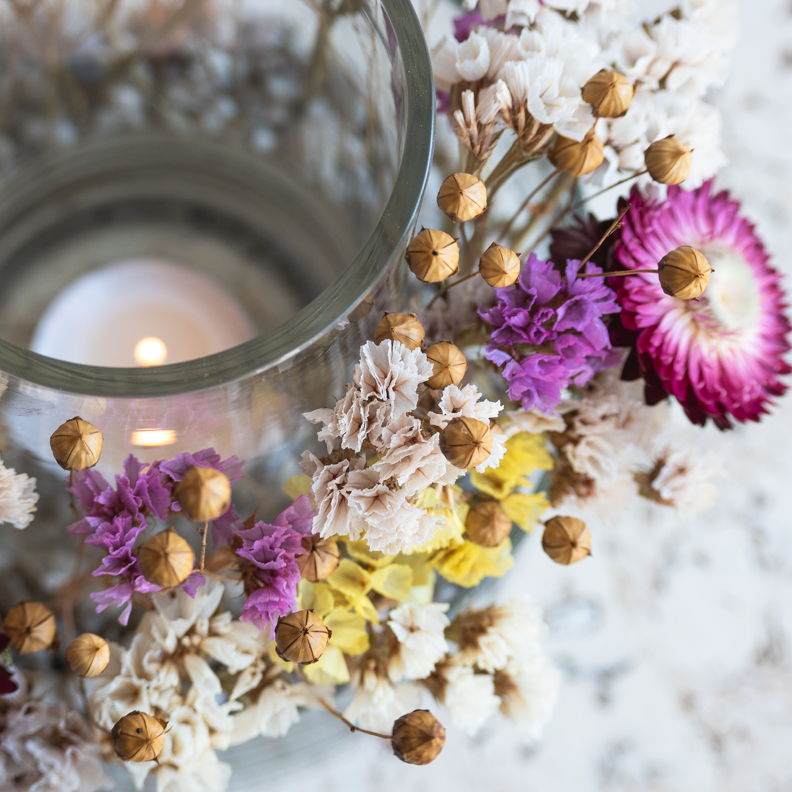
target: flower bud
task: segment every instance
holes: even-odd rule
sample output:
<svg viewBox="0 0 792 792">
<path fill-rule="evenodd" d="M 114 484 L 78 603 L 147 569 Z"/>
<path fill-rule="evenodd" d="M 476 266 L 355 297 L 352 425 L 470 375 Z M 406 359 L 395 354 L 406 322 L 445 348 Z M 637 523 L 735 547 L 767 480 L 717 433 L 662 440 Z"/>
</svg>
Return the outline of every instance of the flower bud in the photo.
<svg viewBox="0 0 792 792">
<path fill-rule="evenodd" d="M 122 761 L 140 762 L 155 761 L 163 749 L 165 730 L 169 724 L 165 721 L 139 711 L 133 711 L 120 719 L 113 727 L 111 731 L 111 736 L 114 749 L 117 755 Z"/>
<path fill-rule="evenodd" d="M 425 351 L 426 357 L 433 366 L 433 375 L 427 381 L 429 388 L 439 390 L 451 385 L 458 385 L 463 379 L 467 369 L 467 361 L 461 350 L 452 343 L 444 341 L 428 347 Z"/>
<path fill-rule="evenodd" d="M 209 520 L 214 520 L 223 515 L 229 509 L 231 501 L 231 483 L 225 474 L 210 467 L 193 466 L 188 469 L 175 489 L 175 496 L 185 516 L 193 522 L 205 522 Z"/>
<path fill-rule="evenodd" d="M 479 271 L 486 283 L 494 288 L 498 288 L 512 285 L 518 278 L 520 271 L 520 262 L 519 257 L 514 251 L 493 242 L 480 258 Z"/>
<path fill-rule="evenodd" d="M 512 526 L 511 519 L 497 501 L 486 501 L 473 506 L 468 513 L 465 522 L 465 533 L 469 540 L 483 547 L 495 547 L 499 545 L 509 536 Z"/>
<path fill-rule="evenodd" d="M 458 242 L 448 234 L 440 230 L 428 229 L 423 229 L 415 237 L 407 248 L 406 258 L 409 267 L 419 280 L 425 283 L 434 283 L 444 280 L 458 272 L 459 252 Z"/>
<path fill-rule="evenodd" d="M 606 118 L 617 118 L 625 115 L 629 108 L 634 95 L 634 86 L 619 72 L 603 69 L 588 80 L 582 89 L 582 100 L 590 105 L 596 116 Z"/>
<path fill-rule="evenodd" d="M 437 202 L 440 209 L 454 222 L 465 222 L 481 215 L 487 208 L 487 192 L 484 182 L 479 178 L 467 173 L 455 173 L 448 177 L 442 184 L 438 194 Z"/>
<path fill-rule="evenodd" d="M 310 610 L 302 610 L 279 618 L 275 629 L 276 641 L 276 651 L 279 657 L 285 661 L 301 664 L 310 664 L 318 661 L 324 652 L 333 631 L 325 626 L 321 619 Z"/>
<path fill-rule="evenodd" d="M 84 678 L 92 678 L 101 674 L 106 668 L 110 659 L 110 649 L 109 644 L 103 637 L 90 633 L 84 633 L 73 640 L 68 647 L 65 654 L 66 660 L 72 671 Z"/>
<path fill-rule="evenodd" d="M 425 334 L 423 327 L 415 314 L 385 312 L 375 331 L 375 343 L 379 344 L 386 339 L 401 343 L 411 350 L 419 348 L 423 345 Z"/>
<path fill-rule="evenodd" d="M 316 583 L 324 580 L 332 574 L 338 566 L 340 558 L 340 551 L 337 543 L 333 540 L 320 538 L 318 535 L 313 534 L 302 537 L 301 543 L 306 552 L 295 559 L 303 579 Z"/>
<path fill-rule="evenodd" d="M 682 246 L 668 253 L 658 264 L 659 280 L 665 294 L 685 300 L 689 300 L 699 297 L 706 289 L 712 269 L 706 257 L 700 252 L 689 246 Z"/>
<path fill-rule="evenodd" d="M 137 556 L 143 576 L 150 583 L 165 588 L 172 588 L 180 585 L 191 575 L 194 568 L 195 558 L 194 552 L 188 542 L 171 528 L 155 535 L 142 544 L 137 551 Z"/>
<path fill-rule="evenodd" d="M 444 727 L 428 710 L 416 710 L 399 718 L 394 724 L 392 734 L 392 745 L 395 756 L 405 763 L 417 765 L 426 765 L 432 762 L 440 753 L 444 746 L 446 735 Z"/>
<path fill-rule="evenodd" d="M 685 181 L 690 173 L 692 162 L 692 151 L 688 148 L 674 136 L 670 135 L 649 145 L 645 152 L 645 164 L 650 176 L 654 181 L 668 185 L 678 185 Z"/>
<path fill-rule="evenodd" d="M 559 136 L 549 154 L 550 162 L 557 168 L 569 173 L 577 178 L 588 174 L 597 169 L 604 159 L 604 149 L 602 141 L 592 129 L 586 135 L 583 140 L 579 142 L 572 139 Z"/>
<path fill-rule="evenodd" d="M 63 469 L 71 471 L 80 471 L 95 466 L 99 460 L 103 446 L 103 437 L 101 431 L 91 424 L 78 417 L 74 417 L 57 428 L 50 438 L 51 450 L 56 461 Z"/>
<path fill-rule="evenodd" d="M 569 565 L 577 562 L 590 555 L 591 537 L 586 524 L 581 520 L 573 517 L 563 516 L 557 516 L 550 519 L 546 524 L 542 539 L 542 546 L 547 555 L 555 562 L 564 565 Z"/>
<path fill-rule="evenodd" d="M 491 455 L 493 442 L 492 434 L 489 426 L 485 423 L 469 417 L 461 417 L 453 420 L 445 427 L 440 436 L 440 449 L 451 464 L 458 468 L 467 469 L 481 464 Z"/>
<path fill-rule="evenodd" d="M 3 623 L 3 630 L 9 637 L 13 646 L 21 656 L 53 647 L 57 641 L 56 621 L 53 612 L 41 603 L 28 601 L 23 601 L 12 608 L 7 614 Z"/>
</svg>

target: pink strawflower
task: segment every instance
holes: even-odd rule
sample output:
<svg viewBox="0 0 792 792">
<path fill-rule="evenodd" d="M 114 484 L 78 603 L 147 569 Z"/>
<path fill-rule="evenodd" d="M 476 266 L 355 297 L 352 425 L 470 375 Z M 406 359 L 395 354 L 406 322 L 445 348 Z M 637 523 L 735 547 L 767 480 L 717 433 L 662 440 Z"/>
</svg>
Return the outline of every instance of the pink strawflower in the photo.
<svg viewBox="0 0 792 792">
<path fill-rule="evenodd" d="M 629 200 L 632 206 L 615 247 L 613 267 L 617 269 L 655 268 L 662 257 L 679 246 L 688 245 L 704 253 L 714 270 L 705 293 L 698 300 L 686 301 L 664 294 L 655 273 L 610 279 L 623 312 L 609 327 L 614 345 L 634 347 L 622 373 L 625 379 L 645 378 L 647 403 L 654 404 L 670 394 L 676 397 L 693 423 L 703 425 L 709 417 L 722 429 L 729 428 L 733 421 L 757 421 L 774 398 L 787 390 L 778 377 L 792 370 L 783 357 L 790 347 L 786 337 L 790 330 L 779 273 L 770 266 L 767 254 L 752 225 L 739 214 L 740 205 L 724 191 L 713 195 L 711 181 L 690 192 L 671 186 L 666 201 L 655 202 L 633 187 Z"/>
</svg>

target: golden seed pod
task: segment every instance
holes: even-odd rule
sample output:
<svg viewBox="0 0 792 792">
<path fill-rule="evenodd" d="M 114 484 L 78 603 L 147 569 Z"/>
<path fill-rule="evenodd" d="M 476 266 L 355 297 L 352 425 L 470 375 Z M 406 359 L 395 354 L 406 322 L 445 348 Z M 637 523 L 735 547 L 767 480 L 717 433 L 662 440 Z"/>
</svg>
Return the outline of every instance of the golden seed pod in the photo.
<svg viewBox="0 0 792 792">
<path fill-rule="evenodd" d="M 333 633 L 312 610 L 302 610 L 279 618 L 275 629 L 276 639 L 276 651 L 279 657 L 286 661 L 301 664 L 310 664 L 318 661 L 322 655 Z"/>
<path fill-rule="evenodd" d="M 440 436 L 440 449 L 451 464 L 458 468 L 465 469 L 475 467 L 483 462 L 491 455 L 493 442 L 492 434 L 489 426 L 485 423 L 469 417 L 461 417 L 453 420 L 445 427 Z"/>
<path fill-rule="evenodd" d="M 164 588 L 171 588 L 181 585 L 190 575 L 194 569 L 195 555 L 189 543 L 171 528 L 153 536 L 141 545 L 136 553 L 143 575 L 148 582 Z"/>
<path fill-rule="evenodd" d="M 518 254 L 508 248 L 493 242 L 480 258 L 479 271 L 486 283 L 494 288 L 498 288 L 512 285 L 518 278 L 520 271 L 520 262 Z"/>
<path fill-rule="evenodd" d="M 439 208 L 454 222 L 465 222 L 481 215 L 487 208 L 487 192 L 484 182 L 479 178 L 467 173 L 454 173 L 443 182 L 439 191 L 437 201 Z"/>
<path fill-rule="evenodd" d="M 216 519 L 225 513 L 231 505 L 231 483 L 225 474 L 213 468 L 193 466 L 189 468 L 175 489 L 176 498 L 182 508 L 184 515 L 193 522 L 204 522 Z"/>
<path fill-rule="evenodd" d="M 546 524 L 542 539 L 542 546 L 547 555 L 555 562 L 564 565 L 569 565 L 577 562 L 590 555 L 591 537 L 586 524 L 581 520 L 573 517 L 563 516 L 557 516 L 550 519 Z"/>
<path fill-rule="evenodd" d="M 160 719 L 139 711 L 133 711 L 120 719 L 113 727 L 111 731 L 111 736 L 114 749 L 117 755 L 122 761 L 143 762 L 156 760 L 163 748 L 165 731 L 168 725 L 166 721 Z"/>
<path fill-rule="evenodd" d="M 668 185 L 678 185 L 685 181 L 689 175 L 692 163 L 692 151 L 674 136 L 670 135 L 649 145 L 645 152 L 645 161 L 646 167 L 652 179 L 657 182 Z"/>
<path fill-rule="evenodd" d="M 52 647 L 57 641 L 56 619 L 53 612 L 41 603 L 28 601 L 23 601 L 12 608 L 5 617 L 3 624 L 3 630 L 9 637 L 13 646 L 21 656 Z"/>
<path fill-rule="evenodd" d="M 417 765 L 426 765 L 432 762 L 440 753 L 444 746 L 446 735 L 444 727 L 428 710 L 416 710 L 399 718 L 394 724 L 392 734 L 392 745 L 395 756 L 405 763 Z"/>
<path fill-rule="evenodd" d="M 51 436 L 50 441 L 51 450 L 56 461 L 63 469 L 71 471 L 80 471 L 95 466 L 99 460 L 103 447 L 103 437 L 101 431 L 90 423 L 77 416 L 63 423 Z"/>
<path fill-rule="evenodd" d="M 710 275 L 713 271 L 706 257 L 700 251 L 688 246 L 682 246 L 668 253 L 658 264 L 659 278 L 662 289 L 668 295 L 685 300 L 689 300 L 699 297 L 705 290 L 708 284 Z"/>
<path fill-rule="evenodd" d="M 110 658 L 110 649 L 109 644 L 103 637 L 90 633 L 84 633 L 73 640 L 69 645 L 65 654 L 66 660 L 72 671 L 84 678 L 92 678 L 101 674 L 107 668 Z"/>
<path fill-rule="evenodd" d="M 426 382 L 431 389 L 442 389 L 450 385 L 458 385 L 463 379 L 467 369 L 467 361 L 461 350 L 452 343 L 444 341 L 428 347 L 425 351 L 426 357 L 433 366 L 433 375 Z"/>
<path fill-rule="evenodd" d="M 473 506 L 468 513 L 465 522 L 465 532 L 468 539 L 476 544 L 485 547 L 494 547 L 499 545 L 509 536 L 512 526 L 511 519 L 497 501 L 486 501 Z"/>
<path fill-rule="evenodd" d="M 592 129 L 586 135 L 583 141 L 578 142 L 572 139 L 559 136 L 556 141 L 548 156 L 552 164 L 557 168 L 577 177 L 585 176 L 597 169 L 604 159 L 604 150 L 602 141 Z"/>
<path fill-rule="evenodd" d="M 375 331 L 375 343 L 379 344 L 386 339 L 401 343 L 411 350 L 419 348 L 423 345 L 425 334 L 423 327 L 415 314 L 385 312 Z"/>
<path fill-rule="evenodd" d="M 619 72 L 603 69 L 592 77 L 582 88 L 582 99 L 591 106 L 595 116 L 607 118 L 617 118 L 626 115 L 634 96 L 634 86 Z"/>
<path fill-rule="evenodd" d="M 459 254 L 459 245 L 455 239 L 443 231 L 431 229 L 423 229 L 415 237 L 407 248 L 406 257 L 409 267 L 419 280 L 425 283 L 434 283 L 444 280 L 458 272 Z"/>
<path fill-rule="evenodd" d="M 303 579 L 316 583 L 324 580 L 332 574 L 338 566 L 340 558 L 340 551 L 337 543 L 333 540 L 321 538 L 317 535 L 303 536 L 301 540 L 302 547 L 306 549 L 306 553 L 298 556 L 295 559 Z"/>
</svg>

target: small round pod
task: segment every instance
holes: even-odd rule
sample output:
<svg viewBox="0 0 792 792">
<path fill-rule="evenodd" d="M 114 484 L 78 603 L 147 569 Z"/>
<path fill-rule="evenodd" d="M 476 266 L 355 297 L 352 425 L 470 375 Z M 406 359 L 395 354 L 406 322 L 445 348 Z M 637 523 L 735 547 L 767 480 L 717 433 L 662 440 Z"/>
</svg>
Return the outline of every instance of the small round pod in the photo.
<svg viewBox="0 0 792 792">
<path fill-rule="evenodd" d="M 323 581 L 334 572 L 340 562 L 340 552 L 338 544 L 334 540 L 322 538 L 314 534 L 302 537 L 301 543 L 306 552 L 297 556 L 295 560 L 300 571 L 302 578 L 314 583 Z"/>
<path fill-rule="evenodd" d="M 591 543 L 591 535 L 584 521 L 576 518 L 567 516 L 555 516 L 546 523 L 542 539 L 542 547 L 546 554 L 554 561 L 562 565 L 570 565 L 577 562 L 590 555 Z"/>
<path fill-rule="evenodd" d="M 578 141 L 560 136 L 556 140 L 548 156 L 551 162 L 555 167 L 568 173 L 577 178 L 587 175 L 597 169 L 604 160 L 604 145 L 592 128 L 586 135 L 582 141 Z"/>
<path fill-rule="evenodd" d="M 654 142 L 646 149 L 644 157 L 647 170 L 654 181 L 667 185 L 677 185 L 683 183 L 689 176 L 692 165 L 692 151 L 672 134 L 665 138 Z"/>
<path fill-rule="evenodd" d="M 407 249 L 406 256 L 409 268 L 418 279 L 425 283 L 433 283 L 442 281 L 458 272 L 460 250 L 458 241 L 443 231 L 432 229 L 422 229 L 414 238 Z"/>
<path fill-rule="evenodd" d="M 66 661 L 73 672 L 84 678 L 92 678 L 98 676 L 107 668 L 110 658 L 110 647 L 108 642 L 100 636 L 90 633 L 83 633 L 73 640 L 69 645 L 65 653 Z"/>
<path fill-rule="evenodd" d="M 437 199 L 438 206 L 454 223 L 465 222 L 474 219 L 484 213 L 487 208 L 487 191 L 484 182 L 479 178 L 468 173 L 461 172 L 452 174 L 444 181 L 440 188 Z"/>
<path fill-rule="evenodd" d="M 182 509 L 184 515 L 193 522 L 204 522 L 217 519 L 227 511 L 231 504 L 231 485 L 227 476 L 222 472 L 210 467 L 194 466 L 188 469 L 175 489 L 175 496 Z"/>
<path fill-rule="evenodd" d="M 98 428 L 77 416 L 60 425 L 51 436 L 50 441 L 51 450 L 54 458 L 61 468 L 70 471 L 81 471 L 95 466 L 99 461 L 103 447 L 103 435 Z"/>
<path fill-rule="evenodd" d="M 375 343 L 379 344 L 383 341 L 388 340 L 399 342 L 411 350 L 419 348 L 424 344 L 425 331 L 416 314 L 410 313 L 401 313 L 385 312 L 375 331 Z"/>
<path fill-rule="evenodd" d="M 583 101 L 590 105 L 595 115 L 604 118 L 616 118 L 624 116 L 627 112 L 633 99 L 635 91 L 634 86 L 625 76 L 618 72 L 610 70 L 603 69 L 587 81 L 582 90 Z"/>
<path fill-rule="evenodd" d="M 51 648 L 57 641 L 57 631 L 55 615 L 51 610 L 39 602 L 25 601 L 19 603 L 10 610 L 3 621 L 3 630 L 9 637 L 13 646 L 20 655 L 24 655 Z"/>
<path fill-rule="evenodd" d="M 303 610 L 279 617 L 275 630 L 276 642 L 276 652 L 282 660 L 304 665 L 317 662 L 323 654 L 333 633 L 312 610 Z"/>
<path fill-rule="evenodd" d="M 391 739 L 394 755 L 403 762 L 416 765 L 426 765 L 434 761 L 441 752 L 445 744 L 446 734 L 444 727 L 428 710 L 416 710 L 397 719 L 394 724 Z"/>
<path fill-rule="evenodd" d="M 195 561 L 195 554 L 188 542 L 171 528 L 151 537 L 138 548 L 137 556 L 143 576 L 148 582 L 163 588 L 171 588 L 181 585 L 193 572 Z"/>
<path fill-rule="evenodd" d="M 494 288 L 500 288 L 512 285 L 519 278 L 521 264 L 518 254 L 510 249 L 493 242 L 481 257 L 479 264 L 479 272 L 487 284 Z"/>
<path fill-rule="evenodd" d="M 428 347 L 425 351 L 425 355 L 433 367 L 433 374 L 426 382 L 431 389 L 439 390 L 451 385 L 458 385 L 463 379 L 467 370 L 467 361 L 461 350 L 450 342 L 444 341 Z"/>
<path fill-rule="evenodd" d="M 451 464 L 458 468 L 465 469 L 471 468 L 481 464 L 491 455 L 493 443 L 491 428 L 485 423 L 469 417 L 461 417 L 452 420 L 442 431 L 440 437 L 440 447 L 441 451 Z"/>
<path fill-rule="evenodd" d="M 465 522 L 465 534 L 470 541 L 483 547 L 495 547 L 501 544 L 510 534 L 512 527 L 512 520 L 497 501 L 485 501 L 475 505 L 469 510 Z"/>
<path fill-rule="evenodd" d="M 681 246 L 667 254 L 658 264 L 659 282 L 665 294 L 684 300 L 690 300 L 700 297 L 704 292 L 709 282 L 710 275 L 713 271 L 706 257 L 700 251 L 688 246 Z"/>
<path fill-rule="evenodd" d="M 155 761 L 161 752 L 164 744 L 164 736 L 168 723 L 163 720 L 139 711 L 133 711 L 120 719 L 113 727 L 111 731 L 112 744 L 116 754 L 124 762 L 142 762 Z"/>
</svg>

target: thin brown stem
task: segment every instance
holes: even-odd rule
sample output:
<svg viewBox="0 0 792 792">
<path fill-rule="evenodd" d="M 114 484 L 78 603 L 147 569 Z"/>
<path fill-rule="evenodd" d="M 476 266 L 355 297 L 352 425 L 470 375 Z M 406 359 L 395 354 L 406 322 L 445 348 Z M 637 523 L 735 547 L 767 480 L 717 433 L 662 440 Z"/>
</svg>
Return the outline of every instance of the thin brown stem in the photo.
<svg viewBox="0 0 792 792">
<path fill-rule="evenodd" d="M 532 253 L 542 241 L 549 235 L 552 230 L 568 212 L 571 205 L 574 200 L 577 182 L 576 178 L 567 186 L 564 180 L 559 179 L 558 183 L 553 188 L 553 192 L 559 191 L 548 202 L 550 211 L 557 205 L 561 198 L 565 189 L 569 189 L 567 204 L 551 221 L 545 230 L 535 241 L 530 248 Z M 536 214 L 521 232 L 519 237 L 515 244 L 518 247 L 532 229 L 541 216 Z"/>
<path fill-rule="evenodd" d="M 75 500 L 74 495 L 71 491 L 73 484 L 73 475 L 74 471 L 70 471 L 69 474 L 68 484 L 69 494 L 69 500 L 70 508 L 75 519 L 75 521 L 79 521 L 81 519 L 81 515 L 77 509 Z"/>
<path fill-rule="evenodd" d="M 506 241 L 509 233 L 520 214 L 529 206 L 531 201 L 561 170 L 555 169 L 531 192 L 503 228 L 500 233 L 502 241 Z"/>
<path fill-rule="evenodd" d="M 200 530 L 201 538 L 201 554 L 199 571 L 203 572 L 205 565 L 206 550 L 208 527 L 208 521 L 206 521 L 203 526 Z"/>
<path fill-rule="evenodd" d="M 605 188 L 582 200 L 570 208 L 570 211 L 575 211 L 588 202 L 596 198 L 614 188 L 639 177 L 646 174 L 648 170 L 643 170 L 621 180 Z"/>
<path fill-rule="evenodd" d="M 627 204 L 602 237 L 601 237 L 597 243 L 581 262 L 578 268 L 579 273 L 605 241 L 616 229 L 620 227 L 622 219 L 631 208 L 631 204 Z"/>
<path fill-rule="evenodd" d="M 392 739 L 392 735 L 388 735 L 364 729 L 356 726 L 347 719 L 323 699 L 319 699 L 320 704 L 329 712 L 340 720 L 349 727 L 352 732 L 359 732 L 391 741 Z"/>
<path fill-rule="evenodd" d="M 609 272 L 595 273 L 589 273 L 579 274 L 577 278 L 603 277 L 610 278 L 608 277 L 628 276 L 641 273 L 658 273 L 659 269 L 636 269 L 632 270 L 626 270 Z"/>
<path fill-rule="evenodd" d="M 430 309 L 437 299 L 438 299 L 450 289 L 479 275 L 479 269 L 467 275 L 462 277 L 440 289 L 432 298 L 426 307 L 426 310 Z"/>
</svg>

